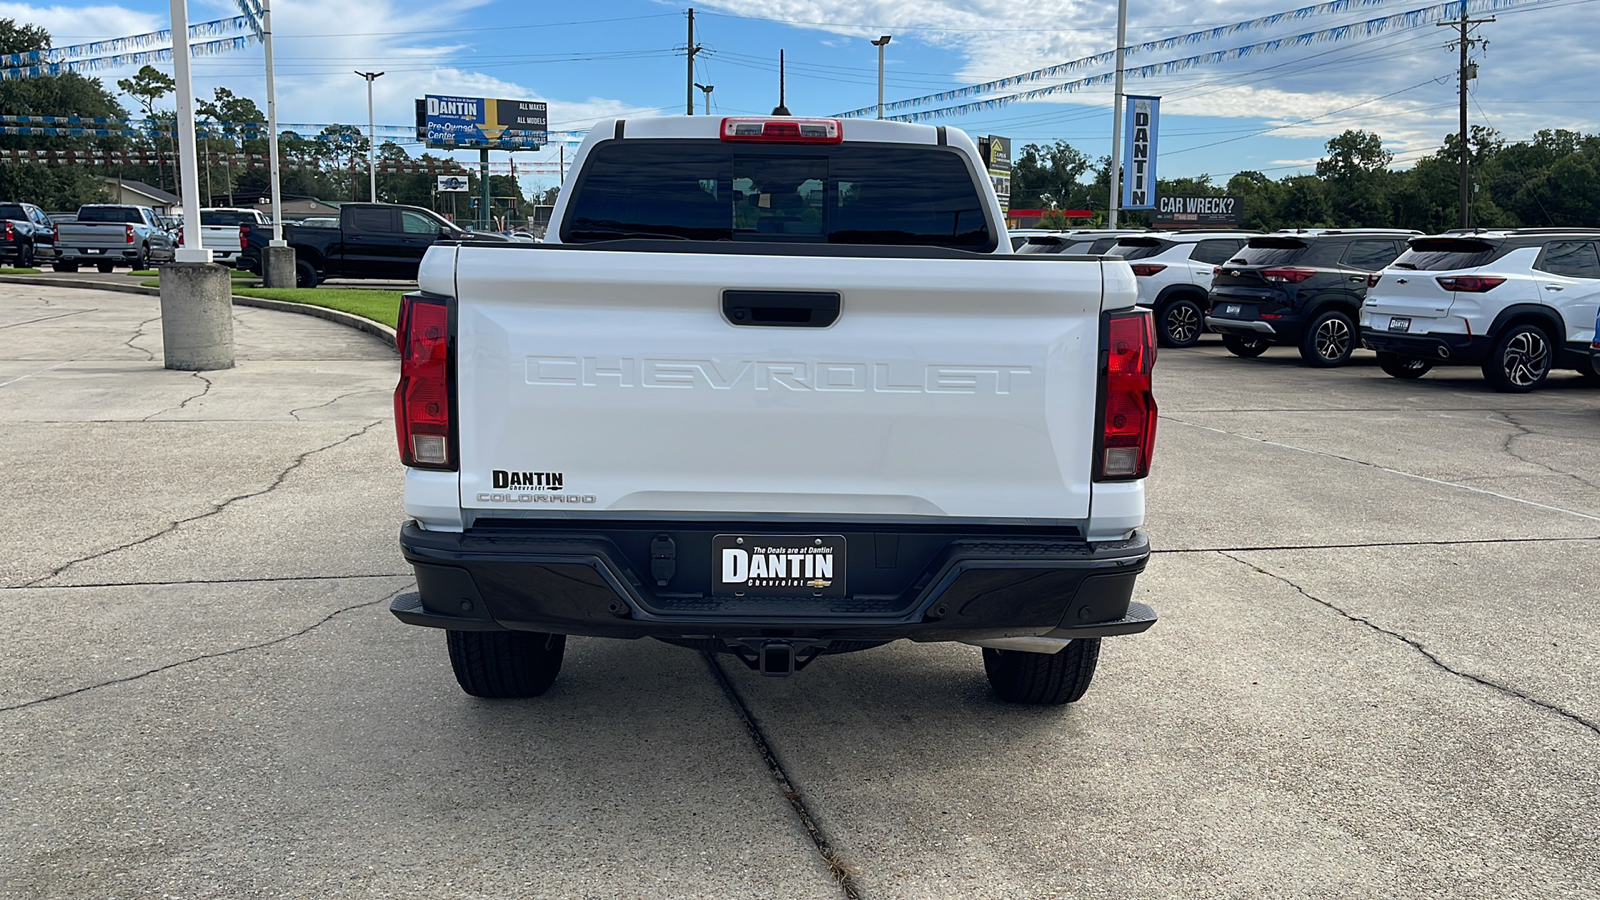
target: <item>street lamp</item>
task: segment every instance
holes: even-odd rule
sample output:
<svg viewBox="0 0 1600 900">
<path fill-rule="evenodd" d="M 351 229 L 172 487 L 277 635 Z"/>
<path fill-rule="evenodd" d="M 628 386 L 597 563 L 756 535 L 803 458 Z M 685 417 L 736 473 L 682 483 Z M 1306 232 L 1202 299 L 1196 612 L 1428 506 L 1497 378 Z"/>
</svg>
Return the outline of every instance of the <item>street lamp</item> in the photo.
<svg viewBox="0 0 1600 900">
<path fill-rule="evenodd" d="M 373 82 L 385 72 L 362 72 L 358 71 L 354 73 L 364 78 L 367 83 L 369 106 L 369 176 L 370 202 L 376 203 L 375 158 L 375 130 L 373 108 Z"/>
<path fill-rule="evenodd" d="M 878 101 L 877 118 L 881 121 L 884 117 L 884 79 L 885 47 L 892 39 L 892 35 L 883 35 L 878 39 L 871 42 L 878 50 Z"/>
<path fill-rule="evenodd" d="M 698 88 L 704 93 L 705 115 L 710 117 L 710 99 L 711 93 L 714 89 L 715 85 L 705 85 L 698 83 L 694 83 L 694 87 Z"/>
</svg>

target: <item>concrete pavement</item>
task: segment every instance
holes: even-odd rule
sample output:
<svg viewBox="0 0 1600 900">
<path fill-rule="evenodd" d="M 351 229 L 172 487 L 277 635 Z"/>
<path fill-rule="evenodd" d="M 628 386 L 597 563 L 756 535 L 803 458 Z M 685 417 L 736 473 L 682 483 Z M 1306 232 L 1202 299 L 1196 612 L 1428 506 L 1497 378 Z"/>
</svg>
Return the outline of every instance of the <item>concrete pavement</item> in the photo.
<svg viewBox="0 0 1600 900">
<path fill-rule="evenodd" d="M 23 897 L 679 897 L 839 897 L 831 861 L 858 897 L 1585 897 L 1600 879 L 1600 613 L 1590 601 L 1600 556 L 1600 392 L 1563 375 L 1548 391 L 1513 398 L 1486 390 L 1472 369 L 1398 383 L 1369 363 L 1333 373 L 1300 368 L 1284 350 L 1236 361 L 1214 346 L 1162 353 L 1156 379 L 1163 410 L 1149 524 L 1159 551 L 1138 591 L 1163 617 L 1147 636 L 1108 640 L 1089 696 L 1065 710 L 1028 710 L 994 702 L 974 648 L 901 644 L 819 661 L 794 679 L 769 679 L 662 644 L 573 639 L 557 686 L 539 701 L 488 704 L 456 690 L 439 634 L 397 624 L 384 607 L 412 582 L 394 544 L 401 513 L 389 407 L 395 355 L 381 340 L 308 317 L 236 308 L 237 369 L 195 375 L 163 371 L 154 297 L 0 285 L 0 488 L 10 520 L 0 551 L 0 843 L 0 895 Z"/>
</svg>

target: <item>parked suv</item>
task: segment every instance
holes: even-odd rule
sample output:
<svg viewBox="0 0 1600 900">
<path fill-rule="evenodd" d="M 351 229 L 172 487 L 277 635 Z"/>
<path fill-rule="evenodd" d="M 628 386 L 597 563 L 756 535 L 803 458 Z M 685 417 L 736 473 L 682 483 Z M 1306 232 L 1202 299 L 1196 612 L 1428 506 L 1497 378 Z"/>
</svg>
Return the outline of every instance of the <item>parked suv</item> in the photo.
<svg viewBox="0 0 1600 900">
<path fill-rule="evenodd" d="M 1214 268 L 1234 255 L 1257 232 L 1199 230 L 1180 232 L 1158 232 L 1122 237 L 1105 255 L 1123 257 L 1130 263 L 1139 285 L 1139 305 L 1153 309 L 1157 336 L 1161 346 L 1182 348 L 1196 345 L 1204 329 L 1203 320 Z"/>
<path fill-rule="evenodd" d="M 1417 379 L 1436 365 L 1480 365 L 1486 379 L 1499 391 L 1526 392 L 1541 386 L 1553 368 L 1573 369 L 1594 377 L 1596 364 L 1590 352 L 1600 300 L 1600 229 L 1545 228 L 1458 233 L 1411 239 L 1409 249 L 1384 270 L 1372 276 L 1360 322 L 1362 343 L 1378 352 L 1380 364 L 1392 377 Z"/>
<path fill-rule="evenodd" d="M 1014 244 L 1014 252 L 1027 255 L 1043 254 L 1102 255 L 1114 247 L 1121 236 L 1145 233 L 1135 230 L 1086 229 L 1078 230 L 1028 235 L 1020 245 Z"/>
<path fill-rule="evenodd" d="M 1407 248 L 1406 239 L 1421 232 L 1382 229 L 1318 230 L 1289 231 L 1250 238 L 1246 246 L 1214 272 L 1205 325 L 1222 335 L 1223 345 L 1234 355 L 1247 358 L 1259 356 L 1271 345 L 1297 346 L 1305 363 L 1323 368 L 1346 364 L 1358 343 L 1357 325 L 1370 274 L 1387 266 Z"/>
</svg>

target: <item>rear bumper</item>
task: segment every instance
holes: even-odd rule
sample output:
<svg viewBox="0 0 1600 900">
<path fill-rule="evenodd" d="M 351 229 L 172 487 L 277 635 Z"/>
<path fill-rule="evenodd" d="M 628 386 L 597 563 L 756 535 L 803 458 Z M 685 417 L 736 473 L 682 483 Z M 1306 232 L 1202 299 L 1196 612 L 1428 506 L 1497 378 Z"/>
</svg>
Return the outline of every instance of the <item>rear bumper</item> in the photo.
<svg viewBox="0 0 1600 900">
<path fill-rule="evenodd" d="M 1360 334 L 1362 345 L 1368 349 L 1409 358 L 1424 359 L 1437 364 L 1480 364 L 1489 351 L 1487 339 L 1464 334 L 1409 334 L 1362 327 Z"/>
<path fill-rule="evenodd" d="M 136 244 L 125 247 L 107 248 L 93 248 L 98 252 L 92 252 L 85 248 L 63 248 L 58 251 L 58 260 L 72 262 L 95 262 L 112 261 L 116 262 L 137 260 L 141 250 Z"/>
<path fill-rule="evenodd" d="M 418 592 L 396 599 L 390 610 L 408 624 L 460 630 L 520 630 L 625 638 L 652 637 L 682 640 L 799 639 L 813 641 L 973 641 L 1044 636 L 1066 639 L 1140 633 L 1155 624 L 1154 611 L 1131 600 L 1135 580 L 1149 561 L 1149 541 L 1141 531 L 1126 541 L 1090 544 L 1056 529 L 1031 534 L 1019 529 L 944 530 L 897 525 L 868 528 L 858 524 L 816 523 L 805 527 L 666 523 L 605 523 L 580 531 L 567 519 L 533 527 L 460 533 L 428 532 L 409 522 L 401 529 L 401 550 L 417 575 Z M 710 597 L 711 539 L 713 534 L 843 534 L 849 547 L 846 582 L 853 592 L 841 598 Z M 664 565 L 659 551 L 666 536 L 678 550 L 671 566 Z"/>
<path fill-rule="evenodd" d="M 1205 325 L 1214 332 L 1225 334 L 1235 334 L 1248 337 L 1263 335 L 1277 335 L 1277 329 L 1271 324 L 1265 321 L 1222 318 L 1211 316 L 1205 316 Z"/>
</svg>

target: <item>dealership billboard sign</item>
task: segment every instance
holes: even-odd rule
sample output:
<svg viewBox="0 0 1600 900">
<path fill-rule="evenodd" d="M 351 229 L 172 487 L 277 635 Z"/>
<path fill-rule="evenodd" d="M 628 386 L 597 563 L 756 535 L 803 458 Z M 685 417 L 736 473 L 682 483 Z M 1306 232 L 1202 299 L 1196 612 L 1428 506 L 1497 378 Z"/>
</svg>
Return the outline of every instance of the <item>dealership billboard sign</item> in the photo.
<svg viewBox="0 0 1600 900">
<path fill-rule="evenodd" d="M 461 175 L 442 175 L 437 177 L 437 185 L 436 192 L 440 193 L 453 192 L 467 192 L 469 188 L 468 177 Z"/>
<path fill-rule="evenodd" d="M 1009 204 L 1012 169 L 1012 144 L 1010 138 L 990 135 L 979 140 L 980 151 L 985 163 L 986 169 L 999 201 L 1003 214 L 1009 209 Z"/>
<path fill-rule="evenodd" d="M 1155 226 L 1165 226 L 1177 229 L 1207 227 L 1237 227 L 1241 221 L 1243 198 L 1238 196 L 1211 197 L 1195 196 L 1163 196 L 1158 197 L 1151 222 Z"/>
<path fill-rule="evenodd" d="M 428 95 L 416 102 L 418 137 L 428 147 L 438 149 L 535 149 L 548 142 L 548 109 L 544 102 L 435 95 Z"/>
<path fill-rule="evenodd" d="M 1128 149 L 1127 158 L 1123 165 L 1121 209 L 1153 209 L 1155 204 L 1157 140 L 1160 97 L 1126 96 L 1125 133 L 1124 144 Z"/>
</svg>

